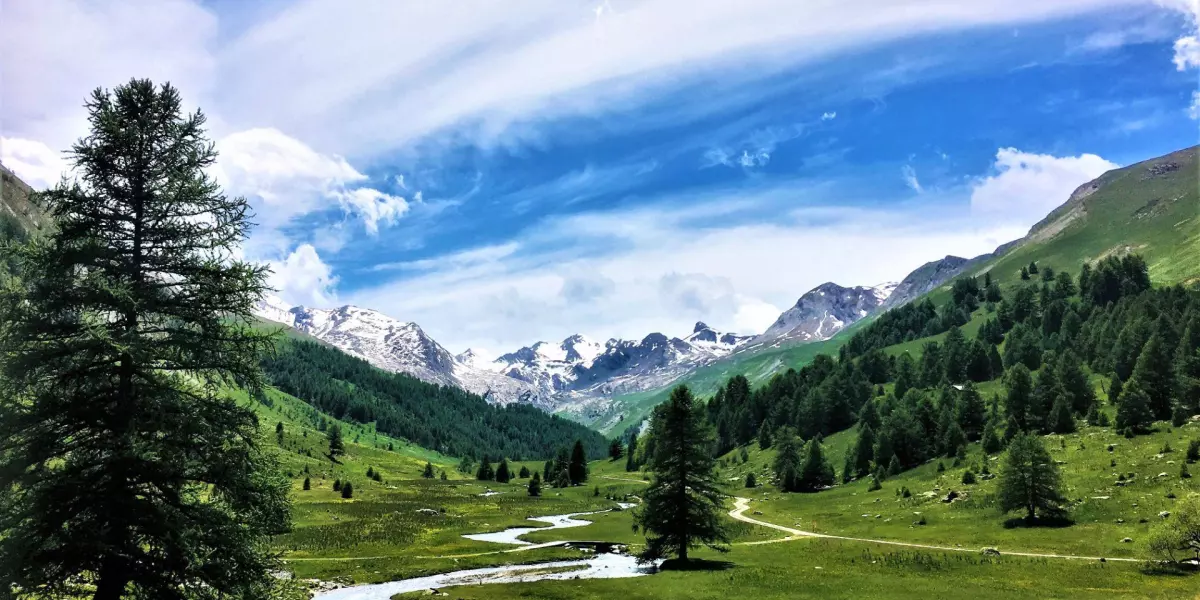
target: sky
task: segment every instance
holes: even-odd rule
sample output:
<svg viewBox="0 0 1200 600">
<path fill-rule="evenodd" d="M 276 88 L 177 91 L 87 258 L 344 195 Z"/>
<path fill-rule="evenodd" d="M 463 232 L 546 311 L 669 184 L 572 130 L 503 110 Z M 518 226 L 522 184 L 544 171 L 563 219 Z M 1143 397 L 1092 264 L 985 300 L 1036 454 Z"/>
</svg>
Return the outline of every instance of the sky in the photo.
<svg viewBox="0 0 1200 600">
<path fill-rule="evenodd" d="M 1075 189 L 1105 171 L 1196 144 L 1200 111 L 1200 0 L 550 0 L 429 2 L 334 0 L 242 2 L 234 0 L 5 0 L 0 20 L 0 160 L 36 188 L 51 185 L 71 169 L 62 152 L 87 131 L 83 103 L 90 91 L 144 77 L 178 86 L 190 110 L 202 109 L 221 156 L 213 174 L 229 194 L 247 197 L 259 226 L 243 244 L 244 257 L 272 265 L 271 283 L 286 302 L 315 307 L 359 304 L 417 324 L 454 353 L 470 347 L 486 357 L 578 333 L 597 339 L 687 334 L 697 320 L 723 331 L 758 334 L 806 291 L 828 280 L 847 286 L 884 284 L 947 254 L 972 257 L 1020 236 Z"/>
</svg>

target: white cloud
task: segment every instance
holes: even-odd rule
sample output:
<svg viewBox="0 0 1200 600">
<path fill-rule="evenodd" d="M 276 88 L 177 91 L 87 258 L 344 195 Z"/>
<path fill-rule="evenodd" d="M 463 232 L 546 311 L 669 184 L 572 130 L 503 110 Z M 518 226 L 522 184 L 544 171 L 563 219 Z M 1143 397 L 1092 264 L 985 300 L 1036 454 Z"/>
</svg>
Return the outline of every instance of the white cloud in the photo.
<svg viewBox="0 0 1200 600">
<path fill-rule="evenodd" d="M 1065 201 L 1077 187 L 1119 166 L 1094 154 L 1063 157 L 1023 152 L 1012 147 L 998 150 L 994 166 L 995 174 L 977 179 L 972 185 L 971 208 L 975 214 L 999 221 L 1029 227 Z"/>
<path fill-rule="evenodd" d="M 277 290 L 278 295 L 290 304 L 323 307 L 337 301 L 334 287 L 337 281 L 328 265 L 322 261 L 316 249 L 311 244 L 302 244 L 281 260 L 267 261 L 273 272 L 268 281 L 270 286 Z"/>
<path fill-rule="evenodd" d="M 1184 14 L 1187 21 L 1188 33 L 1178 38 L 1174 44 L 1173 62 L 1177 70 L 1182 72 L 1191 69 L 1200 68 L 1200 0 L 1157 0 L 1158 4 Z M 1200 96 L 1194 93 L 1186 113 L 1194 120 L 1200 118 Z"/>
<path fill-rule="evenodd" d="M 902 169 L 902 175 L 906 185 L 919 194 L 924 191 L 914 168 L 910 165 L 905 165 Z"/>
<path fill-rule="evenodd" d="M 558 0 L 528 0 L 517 11 L 505 3 L 375 3 L 370 10 L 345 10 L 337 0 L 309 0 L 279 11 L 221 48 L 222 114 L 239 124 L 267 122 L 322 147 L 348 154 L 400 146 L 448 127 L 464 127 L 484 143 L 503 134 L 522 135 L 513 125 L 573 114 L 592 114 L 617 110 L 684 79 L 704 76 L 717 85 L 737 85 L 738 79 L 726 77 L 753 61 L 757 73 L 811 61 L 838 51 L 914 35 L 967 28 L 1012 25 L 1074 15 L 1147 0 L 975 0 L 971 2 L 861 0 L 852 11 L 834 1 L 753 0 L 745 2 L 674 0 L 627 2 L 598 21 L 587 6 Z M 487 48 L 465 56 L 466 47 Z"/>
<path fill-rule="evenodd" d="M 1188 109 L 1189 116 L 1194 120 L 1200 119 L 1200 90 L 1196 91 L 1193 91 L 1191 97 L 1191 102 Z"/>
<path fill-rule="evenodd" d="M 403 197 L 389 195 L 371 188 L 359 188 L 339 194 L 343 206 L 347 211 L 358 214 L 362 219 L 369 234 L 374 235 L 378 233 L 378 228 L 380 223 L 387 225 L 392 224 L 407 212 L 409 207 L 407 202 Z"/>
<path fill-rule="evenodd" d="M 68 166 L 62 155 L 40 142 L 18 138 L 0 137 L 0 162 L 9 168 L 26 183 L 35 189 L 45 189 L 55 185 L 68 170 Z"/>
<path fill-rule="evenodd" d="M 407 277 L 350 292 L 342 299 L 420 323 L 433 337 L 455 351 L 474 346 L 511 350 L 538 340 L 557 340 L 577 332 L 602 340 L 609 337 L 639 338 L 653 331 L 685 336 L 697 319 L 724 330 L 759 334 L 804 292 L 825 281 L 861 286 L 900 278 L 925 261 L 950 253 L 971 257 L 1024 234 L 1024 227 L 983 222 L 943 209 L 936 217 L 876 210 L 828 207 L 778 211 L 770 223 L 734 225 L 718 228 L 696 226 L 764 204 L 765 199 L 742 189 L 725 193 L 691 197 L 674 208 L 652 207 L 599 212 L 549 219 L 531 226 L 517 241 L 530 251 L 507 253 L 482 248 L 477 255 L 489 257 L 464 266 L 411 272 Z M 793 184 L 769 191 L 771 203 L 786 197 L 794 207 L 801 197 L 819 197 L 823 188 Z M 597 251 L 594 242 L 605 242 L 604 251 Z M 530 254 L 539 247 L 553 250 Z M 456 256 L 448 264 L 464 263 Z"/>
<path fill-rule="evenodd" d="M 835 119 L 838 113 L 830 111 L 832 112 L 826 112 L 822 114 L 821 119 L 823 121 L 829 121 Z"/>
</svg>

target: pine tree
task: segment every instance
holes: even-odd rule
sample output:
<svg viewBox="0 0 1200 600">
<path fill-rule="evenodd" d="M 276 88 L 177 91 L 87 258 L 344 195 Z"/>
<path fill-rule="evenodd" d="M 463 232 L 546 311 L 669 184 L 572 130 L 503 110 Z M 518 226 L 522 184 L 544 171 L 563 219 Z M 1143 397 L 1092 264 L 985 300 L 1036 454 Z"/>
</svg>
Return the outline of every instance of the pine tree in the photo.
<svg viewBox="0 0 1200 600">
<path fill-rule="evenodd" d="M 1065 396 L 1060 396 L 1056 401 L 1049 417 L 1050 430 L 1054 433 L 1063 434 L 1076 432 L 1076 424 L 1068 401 Z"/>
<path fill-rule="evenodd" d="M 342 484 L 341 489 L 341 497 L 344 499 L 349 499 L 353 498 L 353 486 L 351 482 L 347 481 Z"/>
<path fill-rule="evenodd" d="M 434 473 L 434 469 L 431 463 L 427 462 L 425 466 L 422 474 L 423 478 L 430 479 L 434 478 L 435 474 Z"/>
<path fill-rule="evenodd" d="M 770 448 L 773 442 L 770 425 L 769 422 L 764 420 L 759 430 L 758 437 L 759 447 L 764 450 Z"/>
<path fill-rule="evenodd" d="M 327 431 L 329 448 L 328 455 L 335 463 L 339 457 L 345 454 L 345 447 L 343 437 L 340 426 L 334 422 Z"/>
<path fill-rule="evenodd" d="M 553 487 L 558 488 L 565 488 L 571 486 L 571 482 L 568 470 L 563 468 L 558 474 L 553 484 Z"/>
<path fill-rule="evenodd" d="M 495 479 L 495 472 L 490 462 L 490 458 L 485 454 L 481 459 L 480 464 L 476 473 L 476 479 L 480 481 L 491 481 Z"/>
<path fill-rule="evenodd" d="M 495 481 L 502 483 L 507 483 L 512 479 L 506 457 L 501 461 L 495 472 Z"/>
<path fill-rule="evenodd" d="M 1032 383 L 1029 369 L 1023 364 L 1017 363 L 1006 374 L 1004 382 L 1006 389 L 1005 407 L 1011 421 L 1016 422 L 1018 430 L 1023 431 L 1028 428 L 1029 417 L 1032 401 Z"/>
<path fill-rule="evenodd" d="M 1003 447 L 1003 443 L 998 431 L 998 427 L 997 418 L 990 418 L 986 424 L 981 439 L 981 446 L 985 454 L 993 454 L 1000 451 Z"/>
<path fill-rule="evenodd" d="M 184 116 L 178 91 L 136 79 L 110 92 L 97 89 L 86 104 L 91 131 L 67 153 L 76 177 L 38 195 L 55 220 L 43 238 L 9 249 L 7 260 L 16 272 L 0 288 L 0 507 L 0 580 L 6 594 L 10 584 L 46 597 L 92 585 L 95 599 L 177 597 L 182 589 L 207 589 L 211 595 L 249 596 L 267 589 L 278 562 L 266 549 L 265 537 L 288 528 L 288 480 L 279 476 L 272 455 L 260 448 L 258 418 L 224 391 L 235 383 L 261 397 L 260 355 L 272 348 L 271 333 L 252 328 L 254 306 L 266 289 L 267 269 L 234 258 L 251 225 L 245 199 L 226 197 L 208 173 L 217 158 L 200 111 Z"/>
<path fill-rule="evenodd" d="M 540 473 L 534 472 L 533 476 L 528 485 L 527 492 L 530 497 L 539 497 L 541 494 L 541 486 L 542 482 Z"/>
<path fill-rule="evenodd" d="M 852 454 L 848 456 L 854 475 L 860 477 L 864 476 L 870 472 L 876 438 L 875 434 L 870 425 L 864 424 L 861 428 L 854 448 Z"/>
<path fill-rule="evenodd" d="M 1002 511 L 1025 510 L 1027 520 L 1036 519 L 1039 512 L 1045 516 L 1061 513 L 1066 500 L 1061 491 L 1061 478 L 1057 466 L 1039 438 L 1031 434 L 1023 433 L 1013 438 L 1009 445 L 1003 469 L 1000 474 L 998 495 Z"/>
<path fill-rule="evenodd" d="M 818 439 L 814 437 L 807 445 L 796 485 L 797 491 L 812 492 L 834 485 L 835 480 L 834 470 L 825 457 L 822 447 Z"/>
<path fill-rule="evenodd" d="M 281 445 L 283 444 L 284 434 L 284 426 L 282 420 L 276 424 L 275 431 L 277 442 Z"/>
<path fill-rule="evenodd" d="M 1173 366 L 1173 362 L 1160 333 L 1154 333 L 1142 349 L 1137 359 L 1130 382 L 1136 382 L 1147 397 L 1150 410 L 1156 420 L 1170 420 L 1173 399 L 1176 389 Z"/>
<path fill-rule="evenodd" d="M 1080 415 L 1086 414 L 1096 403 L 1095 393 L 1091 384 L 1086 375 L 1083 371 L 1078 357 L 1068 349 L 1059 356 L 1056 367 L 1056 375 L 1062 394 L 1066 397 L 1068 404 L 1074 413 Z"/>
<path fill-rule="evenodd" d="M 449 480 L 447 474 L 445 470 L 441 470 L 440 473 L 440 480 L 445 481 Z"/>
<path fill-rule="evenodd" d="M 586 482 L 588 478 L 588 469 L 585 451 L 582 442 L 577 440 L 572 451 L 571 460 L 568 468 L 570 478 L 572 485 L 580 485 Z"/>
<path fill-rule="evenodd" d="M 616 461 L 622 458 L 624 454 L 624 448 L 620 440 L 621 439 L 614 439 L 610 442 L 609 451 L 609 455 L 610 461 Z"/>
<path fill-rule="evenodd" d="M 633 472 L 637 470 L 639 466 L 636 459 L 635 455 L 637 448 L 637 435 L 635 434 L 630 436 L 626 457 L 626 472 Z"/>
<path fill-rule="evenodd" d="M 523 465 L 520 470 L 518 474 L 518 478 L 525 479 L 530 477 L 530 471 L 527 466 Z"/>
<path fill-rule="evenodd" d="M 340 492 L 342 487 L 342 483 L 340 479 L 335 479 L 332 486 L 332 490 L 336 492 Z"/>
<path fill-rule="evenodd" d="M 973 384 L 968 382 L 958 396 L 955 408 L 955 417 L 958 424 L 969 441 L 974 441 L 980 439 L 987 418 L 986 409 L 982 398 Z"/>
<path fill-rule="evenodd" d="M 756 477 L 753 472 L 747 474 L 745 480 L 745 484 L 744 484 L 746 488 L 753 488 L 757 487 Z"/>
<path fill-rule="evenodd" d="M 776 444 L 776 456 L 773 463 L 773 471 L 776 477 L 776 485 L 783 491 L 788 492 L 797 491 L 798 479 L 801 466 L 801 454 L 799 444 L 794 430 L 785 427 L 780 430 Z"/>
<path fill-rule="evenodd" d="M 311 481 L 309 477 L 305 477 L 302 488 L 305 491 L 309 491 L 311 488 Z"/>
<path fill-rule="evenodd" d="M 650 464 L 655 476 L 645 493 L 643 504 L 635 518 L 648 535 L 644 556 L 654 560 L 674 553 L 680 561 L 687 561 L 689 548 L 702 544 L 722 551 L 729 538 L 721 521 L 724 496 L 716 479 L 715 462 L 710 453 L 713 437 L 711 429 L 705 425 L 702 408 L 697 406 L 691 393 L 685 385 L 673 389 L 669 399 L 654 415 L 651 428 L 656 438 L 656 448 Z"/>
<path fill-rule="evenodd" d="M 1143 433 L 1149 431 L 1154 418 L 1149 406 L 1149 397 L 1141 388 L 1137 379 L 1133 379 L 1124 388 L 1120 396 L 1115 423 L 1117 431 L 1124 431 L 1129 430 L 1135 433 Z"/>
<path fill-rule="evenodd" d="M 1118 405 L 1120 397 L 1123 391 L 1123 381 L 1118 375 L 1114 375 L 1111 380 L 1107 395 L 1109 404 L 1114 405 Z"/>
</svg>

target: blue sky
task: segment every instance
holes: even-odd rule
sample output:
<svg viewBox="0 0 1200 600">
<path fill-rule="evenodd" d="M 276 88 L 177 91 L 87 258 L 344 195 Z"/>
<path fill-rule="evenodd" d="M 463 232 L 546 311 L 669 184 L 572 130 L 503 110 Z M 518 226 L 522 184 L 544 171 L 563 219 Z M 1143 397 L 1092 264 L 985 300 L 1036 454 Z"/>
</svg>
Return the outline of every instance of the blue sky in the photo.
<svg viewBox="0 0 1200 600">
<path fill-rule="evenodd" d="M 1195 96 L 1200 58 L 1196 0 L 1033 0 L 807 2 L 543 1 L 521 3 L 271 2 L 248 8 L 239 2 L 90 2 L 10 0 L 0 30 L 22 53 L 4 52 L 2 160 L 35 184 L 51 181 L 66 168 L 56 153 L 84 131 L 79 106 L 88 90 L 139 75 L 171 80 L 207 114 L 223 158 L 215 174 L 231 193 L 245 194 L 258 211 L 260 226 L 244 247 L 247 258 L 271 262 L 280 294 L 291 303 L 324 306 L 353 302 L 419 324 L 455 353 L 471 346 L 494 354 L 579 332 L 598 339 L 686 333 L 697 319 L 724 330 L 758 333 L 808 289 L 829 279 L 845 285 L 878 285 L 945 254 L 974 255 L 1019 236 L 1079 185 L 1104 171 L 1197 143 Z"/>
</svg>

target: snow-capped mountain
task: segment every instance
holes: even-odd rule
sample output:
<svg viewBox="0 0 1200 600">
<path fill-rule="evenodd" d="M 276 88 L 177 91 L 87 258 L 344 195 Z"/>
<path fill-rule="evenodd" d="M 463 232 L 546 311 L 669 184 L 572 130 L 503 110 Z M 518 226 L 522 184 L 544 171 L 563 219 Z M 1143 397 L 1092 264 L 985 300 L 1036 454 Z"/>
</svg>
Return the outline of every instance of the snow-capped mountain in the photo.
<svg viewBox="0 0 1200 600">
<path fill-rule="evenodd" d="M 288 308 L 279 298 L 266 298 L 260 303 L 256 312 L 262 318 L 281 323 L 314 337 L 385 370 L 406 373 L 425 381 L 458 387 L 484 396 L 490 401 L 502 404 L 519 401 L 531 403 L 544 408 L 551 408 L 549 398 L 527 383 L 508 377 L 480 364 L 471 351 L 454 356 L 429 336 L 415 323 L 399 321 L 376 311 L 347 305 L 334 309 L 316 309 L 299 306 Z"/>
<path fill-rule="evenodd" d="M 872 287 L 862 286 L 847 288 L 828 281 L 802 295 L 794 306 L 786 311 L 761 335 L 755 338 L 755 343 L 763 343 L 788 341 L 807 342 L 827 339 L 851 324 L 866 316 L 880 307 L 896 288 L 897 284 L 888 283 Z"/>
<path fill-rule="evenodd" d="M 426 381 L 459 387 L 483 395 L 494 403 L 527 402 L 546 409 L 560 409 L 563 405 L 618 393 L 636 391 L 664 385 L 695 367 L 728 355 L 749 337 L 719 332 L 700 322 L 686 338 L 670 337 L 655 332 L 639 340 L 610 340 L 603 345 L 582 335 L 573 335 L 558 343 L 538 342 L 488 362 L 471 349 L 455 356 L 426 334 L 417 324 L 394 319 L 379 312 L 349 305 L 334 309 L 291 307 L 276 297 L 264 298 L 256 312 L 260 317 L 287 325 L 365 360 L 382 369 L 409 374 Z"/>
</svg>

